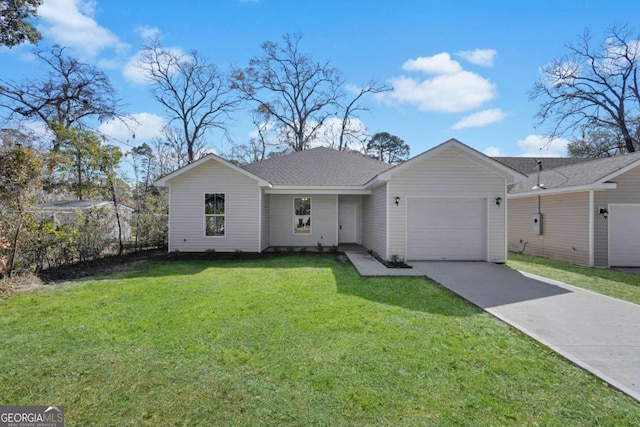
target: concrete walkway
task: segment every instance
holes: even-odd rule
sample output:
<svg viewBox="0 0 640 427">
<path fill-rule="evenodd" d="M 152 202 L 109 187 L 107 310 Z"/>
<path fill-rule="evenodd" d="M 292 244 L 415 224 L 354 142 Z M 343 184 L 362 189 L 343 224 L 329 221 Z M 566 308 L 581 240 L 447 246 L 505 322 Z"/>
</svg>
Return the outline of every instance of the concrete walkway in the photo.
<svg viewBox="0 0 640 427">
<path fill-rule="evenodd" d="M 363 250 L 351 251 L 348 250 L 344 252 L 361 276 L 369 277 L 374 276 L 424 276 L 424 273 L 413 268 L 388 268 L 373 257 Z"/>
<path fill-rule="evenodd" d="M 552 280 L 510 269 L 505 266 L 481 262 L 412 262 L 413 270 L 419 271 L 447 288 L 559 353 L 576 364 L 598 376 L 611 385 L 640 401 L 640 306 Z"/>
</svg>

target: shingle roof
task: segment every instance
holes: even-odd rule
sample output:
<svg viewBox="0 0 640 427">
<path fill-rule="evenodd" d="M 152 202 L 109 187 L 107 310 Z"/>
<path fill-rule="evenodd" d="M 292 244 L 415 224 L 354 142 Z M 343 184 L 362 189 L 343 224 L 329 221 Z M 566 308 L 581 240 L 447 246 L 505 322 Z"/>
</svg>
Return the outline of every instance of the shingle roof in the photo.
<svg viewBox="0 0 640 427">
<path fill-rule="evenodd" d="M 589 185 L 593 184 L 618 171 L 634 163 L 640 161 L 640 153 L 632 153 L 625 155 L 598 159 L 594 159 L 551 170 L 543 170 L 540 174 L 540 183 L 547 189 L 555 189 Z M 509 191 L 511 194 L 531 191 L 537 184 L 537 173 L 532 173 L 527 181 L 514 184 Z"/>
<path fill-rule="evenodd" d="M 319 147 L 272 158 L 242 166 L 243 169 L 276 185 L 323 186 L 356 186 L 363 185 L 380 173 L 394 166 L 375 160 L 355 152 L 341 152 L 323 147 Z"/>
<path fill-rule="evenodd" d="M 585 158 L 547 157 L 538 159 L 530 157 L 492 157 L 501 163 L 526 175 L 537 172 L 537 160 L 541 160 L 543 170 L 555 169 L 566 166 L 590 160 Z"/>
</svg>

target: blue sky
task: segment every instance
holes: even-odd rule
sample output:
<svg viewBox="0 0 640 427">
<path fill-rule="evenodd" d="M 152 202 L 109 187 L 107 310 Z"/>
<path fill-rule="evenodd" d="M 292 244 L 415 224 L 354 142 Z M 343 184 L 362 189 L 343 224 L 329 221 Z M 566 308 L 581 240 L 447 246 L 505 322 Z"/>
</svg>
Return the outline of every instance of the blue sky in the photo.
<svg viewBox="0 0 640 427">
<path fill-rule="evenodd" d="M 599 43 L 606 29 L 616 23 L 635 24 L 629 17 L 640 17 L 640 2 L 623 0 L 617 2 L 585 0 L 551 1 L 388 1 L 193 0 L 185 3 L 138 0 L 121 1 L 45 0 L 39 12 L 38 27 L 44 36 L 43 46 L 54 43 L 70 47 L 74 54 L 86 62 L 94 63 L 107 73 L 130 113 L 141 123 L 134 141 L 128 131 L 114 123 L 103 124 L 99 130 L 121 141 L 136 145 L 158 135 L 163 125 L 164 111 L 151 97 L 138 72 L 131 64 L 146 37 L 157 35 L 165 46 L 187 51 L 196 50 L 223 69 L 247 64 L 249 59 L 261 53 L 260 46 L 265 40 L 280 41 L 285 33 L 303 33 L 301 49 L 318 61 L 328 61 L 342 72 L 346 83 L 359 86 L 373 79 L 394 87 L 393 91 L 367 100 L 371 110 L 359 115 L 370 134 L 386 131 L 399 136 L 411 146 L 412 156 L 453 137 L 489 155 L 564 156 L 567 139 L 548 142 L 542 137 L 551 125 L 536 126 L 537 103 L 529 101 L 528 92 L 538 78 L 538 68 L 566 52 L 565 46 L 589 27 Z M 39 75 L 30 53 L 31 45 L 12 49 L 0 48 L 0 76 L 8 81 Z M 236 113 L 230 127 L 232 139 L 238 143 L 246 143 L 252 130 L 246 110 Z M 207 136 L 215 150 L 221 153 L 229 149 L 229 144 L 221 134 L 213 133 Z"/>
</svg>

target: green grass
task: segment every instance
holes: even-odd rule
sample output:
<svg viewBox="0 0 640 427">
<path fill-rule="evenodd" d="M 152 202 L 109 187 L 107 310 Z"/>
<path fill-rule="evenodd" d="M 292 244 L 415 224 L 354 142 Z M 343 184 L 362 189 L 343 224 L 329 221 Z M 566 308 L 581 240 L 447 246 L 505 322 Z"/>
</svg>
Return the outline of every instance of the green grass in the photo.
<svg viewBox="0 0 640 427">
<path fill-rule="evenodd" d="M 144 262 L 114 275 L 58 286 L 43 292 L 18 293 L 0 300 L 0 405 L 64 404 L 67 426 L 112 425 L 297 425 L 339 426 L 344 425 L 577 425 L 632 425 L 640 419 L 640 404 L 607 386 L 603 382 L 424 278 L 360 278 L 351 266 L 340 264 L 333 256 L 289 256 L 262 260 L 217 262 L 196 261 Z"/>
<path fill-rule="evenodd" d="M 640 305 L 640 275 L 605 269 L 586 267 L 539 257 L 510 253 L 507 264 L 511 268 L 553 279 L 569 284 Z"/>
</svg>

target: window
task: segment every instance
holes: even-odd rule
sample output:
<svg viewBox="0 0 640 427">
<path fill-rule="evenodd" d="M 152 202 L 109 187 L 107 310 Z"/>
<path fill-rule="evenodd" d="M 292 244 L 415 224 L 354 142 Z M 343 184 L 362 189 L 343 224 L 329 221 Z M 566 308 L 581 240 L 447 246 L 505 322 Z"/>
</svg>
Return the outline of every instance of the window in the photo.
<svg viewBox="0 0 640 427">
<path fill-rule="evenodd" d="M 207 193 L 204 200 L 205 216 L 205 236 L 220 237 L 225 237 L 225 193 Z"/>
<path fill-rule="evenodd" d="M 311 234 L 311 198 L 304 197 L 302 198 L 294 198 L 294 234 Z"/>
</svg>

